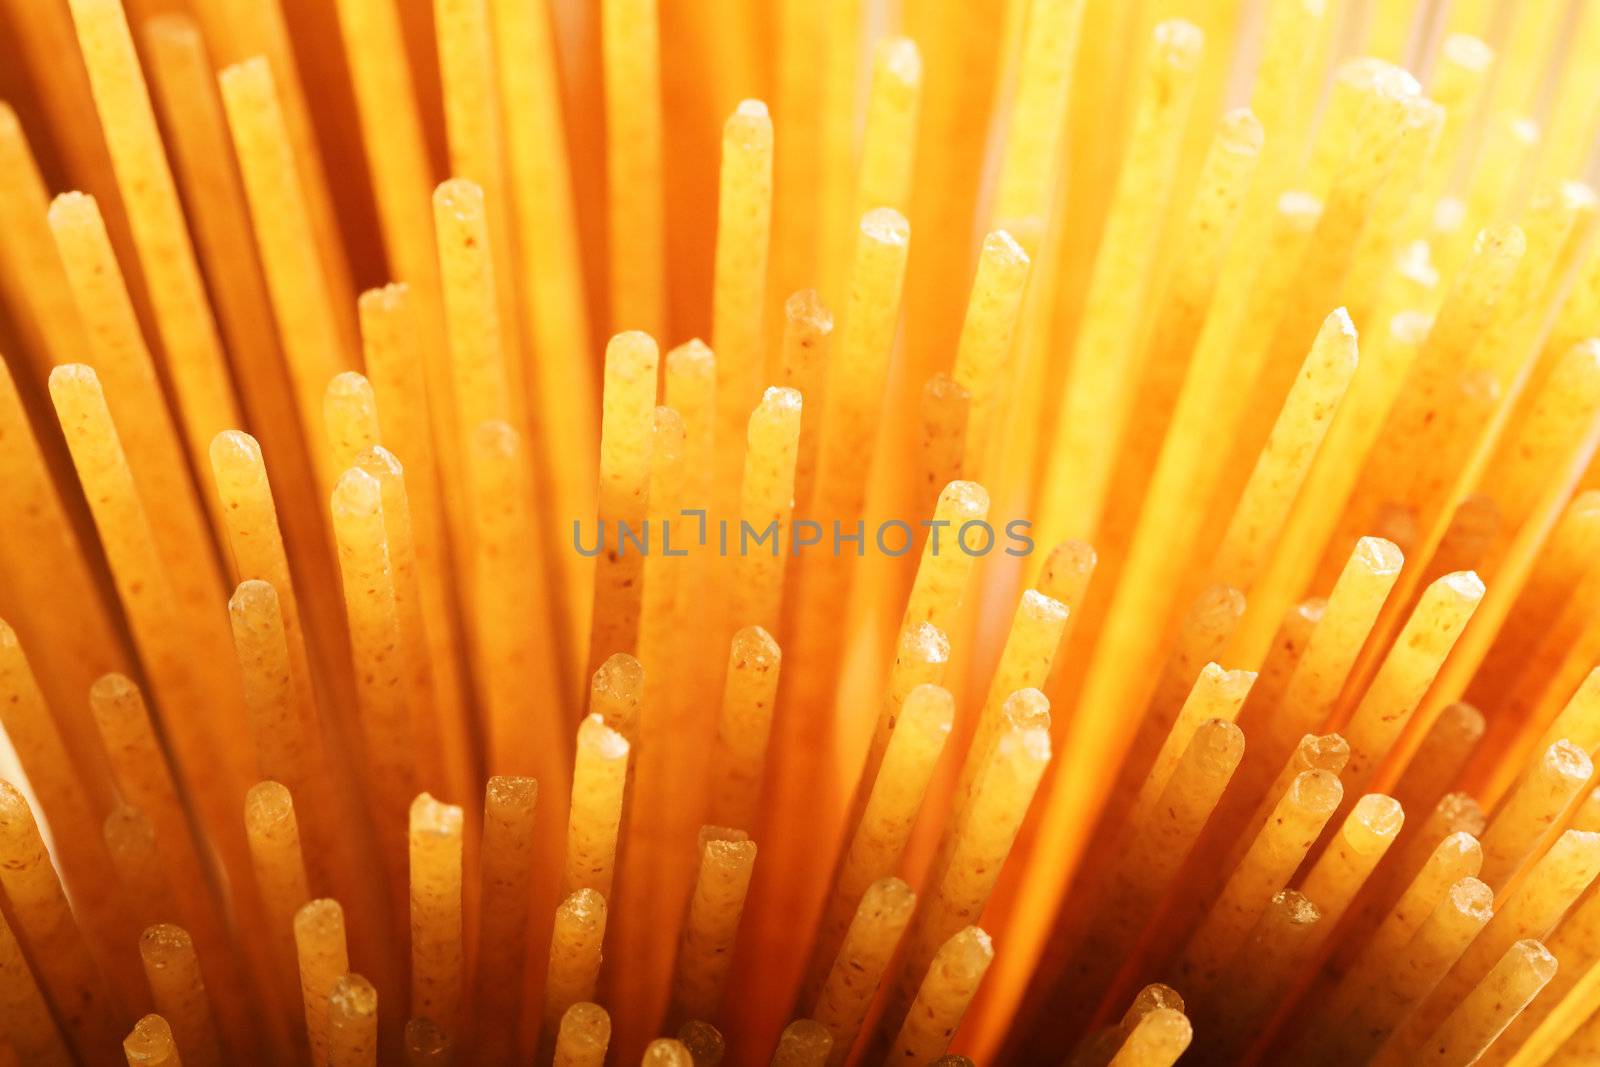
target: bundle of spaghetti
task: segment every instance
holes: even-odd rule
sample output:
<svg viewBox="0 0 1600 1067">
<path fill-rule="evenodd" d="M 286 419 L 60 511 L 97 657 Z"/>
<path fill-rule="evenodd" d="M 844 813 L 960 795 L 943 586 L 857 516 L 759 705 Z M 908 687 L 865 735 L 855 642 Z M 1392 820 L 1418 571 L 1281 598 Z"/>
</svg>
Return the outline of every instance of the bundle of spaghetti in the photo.
<svg viewBox="0 0 1600 1067">
<path fill-rule="evenodd" d="M 51 1065 L 772 1065 L 1581 1064 L 1600 1060 L 1600 112 L 1600 0 L 1036 0 L 702 4 L 656 0 L 0 0 L 0 903 L 0 1062 Z"/>
</svg>

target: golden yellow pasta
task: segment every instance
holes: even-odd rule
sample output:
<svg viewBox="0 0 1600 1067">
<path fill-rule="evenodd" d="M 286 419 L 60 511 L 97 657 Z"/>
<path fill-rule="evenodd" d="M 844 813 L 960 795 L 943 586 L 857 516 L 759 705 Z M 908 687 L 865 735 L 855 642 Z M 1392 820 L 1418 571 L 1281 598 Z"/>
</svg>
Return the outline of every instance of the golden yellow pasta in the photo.
<svg viewBox="0 0 1600 1067">
<path fill-rule="evenodd" d="M 1156 755 L 1155 761 L 1141 784 L 1132 809 L 1135 821 L 1146 814 L 1169 782 L 1194 734 L 1201 724 L 1214 719 L 1232 722 L 1236 718 L 1256 678 L 1253 671 L 1226 671 L 1213 663 L 1203 668 Z"/>
<path fill-rule="evenodd" d="M 856 1043 L 870 1006 L 915 908 L 916 897 L 907 884 L 897 878 L 883 878 L 869 887 L 862 895 L 844 939 L 817 996 L 811 1013 L 831 1034 L 831 1048 L 825 1060 L 832 1067 L 845 1062 Z"/>
<path fill-rule="evenodd" d="M 100 678 L 90 690 L 89 703 L 121 792 L 146 818 L 155 836 L 156 848 L 174 897 L 169 915 L 179 915 L 204 949 L 213 982 L 223 989 L 238 979 L 226 947 L 229 943 L 215 897 L 205 882 L 202 861 L 168 766 L 161 757 L 153 723 L 139 690 L 124 676 L 112 674 Z M 218 1008 L 231 1034 L 240 1035 L 244 1017 L 230 996 Z M 253 872 L 248 867 L 240 873 L 254 884 Z"/>
<path fill-rule="evenodd" d="M 765 370 L 763 322 L 772 204 L 773 126 L 765 104 L 754 99 L 741 101 L 722 127 L 722 146 L 712 310 L 711 345 L 717 355 L 716 427 L 718 484 L 726 486 L 739 477 L 742 454 L 738 447 L 750 410 L 757 405 Z"/>
<path fill-rule="evenodd" d="M 1261 795 L 1254 812 L 1244 825 L 1246 834 L 1252 835 L 1259 831 L 1298 775 L 1306 771 L 1323 770 L 1336 775 L 1342 773 L 1349 760 L 1349 745 L 1339 734 L 1317 735 L 1308 734 L 1303 736 L 1266 791 Z M 1240 856 L 1248 840 L 1242 838 L 1229 855 L 1235 857 Z M 1248 748 L 1245 761 L 1241 762 L 1241 767 L 1248 765 Z"/>
<path fill-rule="evenodd" d="M 377 993 L 371 983 L 356 973 L 339 977 L 329 995 L 329 1062 L 332 1067 L 375 1067 L 377 1060 Z"/>
<path fill-rule="evenodd" d="M 1283 403 L 1283 407 L 1246 482 L 1212 564 L 1217 579 L 1247 592 L 1254 587 L 1277 541 L 1293 503 L 1357 369 L 1357 347 L 1354 326 L 1348 314 L 1340 308 L 1326 319 Z"/>
<path fill-rule="evenodd" d="M 487 295 L 496 304 L 507 363 L 514 363 L 522 345 L 518 304 L 514 300 L 512 220 L 504 134 L 501 117 L 492 28 L 493 11 L 488 0 L 442 0 L 434 6 L 445 133 L 451 174 L 474 184 L 480 191 L 490 237 L 481 254 L 493 265 Z M 520 379 L 521 367 L 506 366 L 512 382 Z M 446 268 L 446 287 L 451 282 Z"/>
<path fill-rule="evenodd" d="M 311 898 L 296 811 L 290 791 L 280 783 L 265 780 L 252 787 L 245 797 L 244 820 L 252 858 L 255 878 L 260 888 L 268 919 L 271 945 L 275 960 L 289 990 L 297 989 L 296 953 L 293 932 L 294 916 Z"/>
<path fill-rule="evenodd" d="M 490 249 L 484 190 L 466 179 L 453 179 L 438 186 L 433 195 L 433 209 L 439 249 L 450 360 L 450 392 L 454 394 L 456 432 L 462 437 L 455 447 L 462 454 L 472 433 L 484 422 L 494 420 L 510 422 L 515 428 L 518 409 L 511 389 L 505 333 L 509 328 L 497 307 L 495 263 Z"/>
<path fill-rule="evenodd" d="M 1583 750 L 1567 741 L 1558 741 L 1542 753 L 1529 769 L 1526 776 L 1489 823 L 1483 835 L 1484 856 L 1483 879 L 1491 885 L 1504 886 L 1519 868 L 1523 860 L 1539 843 L 1547 831 L 1553 828 L 1589 780 L 1593 770 L 1591 761 Z"/>
<path fill-rule="evenodd" d="M 560 514 L 585 515 L 593 509 L 599 416 L 597 386 L 578 358 L 550 358 L 551 353 L 572 355 L 585 347 L 593 312 L 586 306 L 572 183 L 568 132 L 563 126 L 553 27 L 534 10 L 507 0 L 492 0 L 490 5 L 502 114 L 516 119 L 506 123 L 505 138 L 518 267 L 509 292 L 521 291 L 534 356 L 528 382 L 540 410 L 541 440 L 551 460 L 544 465 Z M 584 572 L 580 565 L 569 573 L 568 598 L 579 600 Z"/>
<path fill-rule="evenodd" d="M 273 69 L 265 58 L 259 56 L 223 70 L 219 75 L 222 96 L 258 240 L 273 308 L 304 426 L 315 426 L 324 388 L 330 378 L 355 358 L 348 346 L 351 310 L 335 302 L 335 285 L 323 274 L 325 267 L 314 239 L 314 225 L 298 174 Z M 325 487 L 330 487 L 337 468 L 332 452 L 312 435 L 311 452 Z"/>
<path fill-rule="evenodd" d="M 968 391 L 971 397 L 963 449 L 963 478 L 982 481 L 987 475 L 1008 397 L 1007 380 L 1012 367 L 1012 345 L 1031 263 L 1028 255 L 1011 234 L 1002 229 L 991 232 L 984 239 L 953 366 L 953 379 Z"/>
<path fill-rule="evenodd" d="M 773 1054 L 772 1063 L 777 1067 L 822 1067 L 827 1063 L 833 1044 L 833 1037 L 826 1027 L 816 1020 L 808 1019 L 798 1019 L 786 1026 L 779 1038 L 778 1045 Z"/>
<path fill-rule="evenodd" d="M 129 1067 L 178 1067 L 184 1062 L 193 1062 L 192 1056 L 186 1061 L 180 1058 L 173 1034 L 165 1019 L 155 1013 L 140 1019 L 122 1043 Z"/>
<path fill-rule="evenodd" d="M 104 1060 L 115 1023 L 112 996 L 74 917 L 26 799 L 8 783 L 0 782 L 0 842 L 7 859 L 0 866 L 0 876 L 20 937 L 37 953 L 44 991 L 63 1013 L 62 1026 L 86 1058 Z"/>
<path fill-rule="evenodd" d="M 694 1061 L 690 1051 L 682 1042 L 672 1039 L 657 1039 L 648 1044 L 641 1059 L 641 1067 L 692 1067 Z"/>
<path fill-rule="evenodd" d="M 601 714 L 591 714 L 579 726 L 568 829 L 564 885 L 569 892 L 591 887 L 603 896 L 610 892 L 615 870 L 617 846 L 631 747 L 623 734 L 607 725 Z"/>
<path fill-rule="evenodd" d="M 203 979 L 193 943 L 186 931 L 170 924 L 159 924 L 145 930 L 140 939 L 140 951 L 154 1003 L 169 1023 L 187 1059 L 195 1063 L 221 1064 L 225 1060 L 213 1018 L 211 1001 Z"/>
<path fill-rule="evenodd" d="M 1383 758 L 1402 730 L 1484 594 L 1484 583 L 1472 572 L 1459 572 L 1442 577 L 1430 585 L 1398 636 L 1391 651 L 1341 731 L 1351 745 L 1351 758 L 1345 775 L 1352 788 L 1361 788 L 1368 780 L 1377 761 Z"/>
<path fill-rule="evenodd" d="M 287 610 L 276 589 L 266 581 L 251 579 L 241 582 L 227 604 L 243 682 L 244 703 L 251 717 L 258 767 L 265 777 L 282 781 L 306 798 L 326 802 L 327 786 L 322 778 L 321 753 L 314 733 L 315 711 L 305 706 L 284 623 Z"/>
<path fill-rule="evenodd" d="M 1245 598 L 1237 589 L 1213 583 L 1196 596 L 1182 619 L 1180 634 L 1150 694 L 1148 705 L 1138 722 L 1106 806 L 1109 828 L 1121 820 L 1144 787 L 1145 778 L 1164 748 L 1169 757 L 1176 754 L 1169 746 L 1173 727 L 1192 694 L 1198 698 L 1195 708 L 1219 699 L 1226 705 L 1243 701 L 1254 682 L 1253 672 L 1224 669 L 1215 662 L 1245 610 Z"/>
<path fill-rule="evenodd" d="M 1473 1062 L 1494 1042 L 1512 1018 L 1543 989 L 1557 969 L 1557 959 L 1536 940 L 1523 940 L 1515 943 L 1472 992 L 1422 1045 L 1417 1062 L 1429 1063 Z"/>
<path fill-rule="evenodd" d="M 1 273 L 9 300 L 16 300 L 27 308 L 33 321 L 23 328 L 40 336 L 18 338 L 36 362 L 63 360 L 85 344 L 82 329 L 59 257 L 54 254 L 49 228 L 39 209 L 48 203 L 48 190 L 15 108 L 8 103 L 0 107 L 0 147 L 7 177 L 0 203 L 5 205 L 6 223 L 14 236 Z"/>
<path fill-rule="evenodd" d="M 1491 1062 L 1506 1062 L 1517 1056 L 1532 1057 L 1565 1045 L 1584 1024 L 1593 996 L 1593 960 L 1599 927 L 1600 905 L 1595 905 L 1596 896 L 1588 895 L 1565 917 L 1547 941 L 1547 947 L 1557 960 L 1566 959 L 1566 966 L 1558 970 L 1533 1003 L 1516 1018 L 1508 1029 L 1506 1046 L 1484 1057 Z"/>
<path fill-rule="evenodd" d="M 349 971 L 348 949 L 346 942 L 344 913 L 337 901 L 323 898 L 307 902 L 295 915 L 293 924 L 298 956 L 300 983 L 306 1031 L 314 1064 L 327 1064 L 330 1046 L 328 999 L 339 979 Z"/>
<path fill-rule="evenodd" d="M 350 656 L 356 669 L 359 719 L 371 770 L 369 802 L 380 842 L 400 839 L 411 798 L 418 756 L 405 692 L 394 575 L 388 566 L 387 537 L 384 529 L 380 482 L 365 471 L 353 467 L 341 475 L 332 499 L 333 520 L 350 632 Z M 405 857 L 384 849 L 390 894 L 397 901 L 405 900 Z"/>
<path fill-rule="evenodd" d="M 62 1067 L 74 1061 L 49 1010 L 39 986 L 22 955 L 20 947 L 8 923 L 0 923 L 0 979 L 4 980 L 4 994 L 0 1001 L 9 1042 L 16 1054 L 30 1062 Z"/>
<path fill-rule="evenodd" d="M 628 552 L 624 537 L 641 535 L 648 505 L 651 418 L 657 387 L 658 345 L 646 334 L 634 331 L 615 335 L 607 349 L 600 455 L 600 492 L 597 543 L 601 549 L 595 581 L 595 599 L 589 657 L 590 671 L 613 653 L 633 651 L 636 642 L 643 554 L 639 546 Z M 608 526 L 611 548 L 605 548 Z"/>
<path fill-rule="evenodd" d="M 143 493 L 170 495 L 175 509 L 152 516 L 157 534 L 169 553 L 185 544 L 191 549 L 204 543 L 203 522 L 193 506 L 193 490 L 181 473 L 183 449 L 178 429 L 157 399 L 159 386 L 153 360 L 140 334 L 134 306 L 112 250 L 105 223 L 96 200 L 82 194 L 61 194 L 51 204 L 48 217 L 62 265 L 75 298 L 97 369 L 112 386 L 113 395 L 126 398 L 115 410 L 119 436 L 136 464 Z"/>
<path fill-rule="evenodd" d="M 790 515 L 794 498 L 794 481 L 802 414 L 802 397 L 797 391 L 785 388 L 769 388 L 749 416 L 738 512 L 739 534 L 732 617 L 742 625 L 756 625 L 777 631 L 785 571 L 785 557 L 781 548 L 791 535 Z"/>
<path fill-rule="evenodd" d="M 1154 238 L 1182 145 L 1181 133 L 1195 100 L 1204 35 L 1196 25 L 1176 19 L 1158 24 L 1149 42 L 1141 42 L 1136 112 L 1091 275 L 1084 294 L 1085 312 L 1076 343 L 1075 358 L 1050 454 L 1077 467 L 1073 478 L 1051 477 L 1041 503 L 1040 522 L 1047 535 L 1092 536 L 1098 528 L 1115 456 L 1127 421 L 1133 375 L 1129 361 L 1105 358 L 1105 354 L 1129 348 L 1141 329 L 1137 310 L 1160 250 Z"/>
<path fill-rule="evenodd" d="M 1105 1026 L 1089 1035 L 1073 1054 L 1073 1062 L 1088 1067 L 1102 1067 L 1110 1062 L 1127 1037 L 1145 1016 L 1158 1009 L 1169 1008 L 1183 1013 L 1185 1007 L 1182 997 L 1172 988 L 1161 983 L 1153 983 L 1140 989 L 1116 1023 Z"/>
<path fill-rule="evenodd" d="M 1014 693 L 1027 689 L 1042 690 L 1049 679 L 1070 620 L 1070 612 L 1065 604 L 1036 590 L 1026 590 L 1019 602 L 970 742 L 971 757 L 963 761 L 956 795 L 964 800 L 968 796 L 974 775 L 1004 722 L 1004 706 Z"/>
<path fill-rule="evenodd" d="M 556 910 L 545 989 L 544 1016 L 547 1041 L 561 1042 L 568 1029 L 567 1015 L 574 1006 L 587 1002 L 593 996 L 601 961 L 601 947 L 605 936 L 607 913 L 606 900 L 595 890 L 584 888 L 576 891 L 564 900 Z M 592 1020 L 580 1019 L 584 1031 L 594 1035 L 597 1024 Z M 610 1025 L 608 1018 L 604 1030 L 604 1037 L 609 1041 Z M 558 1026 L 559 1032 L 549 1033 Z M 582 1035 L 573 1035 L 573 1041 Z"/>
<path fill-rule="evenodd" d="M 98 116 L 142 272 L 147 278 L 163 347 L 175 371 L 191 455 L 202 456 L 213 433 L 238 423 L 238 413 L 215 325 L 203 285 L 128 24 L 122 5 L 111 0 L 78 0 L 70 8 Z"/>
<path fill-rule="evenodd" d="M 535 875 L 536 808 L 540 786 L 533 778 L 506 776 L 490 777 L 485 789 L 481 847 L 476 976 L 473 998 L 477 1039 L 486 1050 L 503 1054 L 515 1040 L 511 1024 L 520 995 L 524 971 L 524 947 L 530 924 L 530 894 Z"/>
<path fill-rule="evenodd" d="M 126 933 L 111 887 L 97 871 L 103 870 L 106 851 L 90 799 L 74 785 L 78 776 L 61 733 L 20 645 L 16 632 L 0 619 L 0 721 L 52 832 L 63 879 L 75 894 L 92 937 L 102 942 L 102 951 L 109 950 L 105 944 Z"/>
<path fill-rule="evenodd" d="M 444 742 L 451 747 L 451 764 L 468 760 L 465 730 L 454 719 L 460 706 L 460 637 L 443 621 L 449 617 L 451 564 L 445 524 L 462 516 L 445 513 L 439 470 L 457 471 L 462 461 L 452 423 L 436 446 L 432 423 L 449 419 L 454 411 L 441 395 L 447 390 L 429 384 L 445 372 L 443 352 L 428 352 L 422 335 L 437 333 L 419 312 L 429 299 L 402 282 L 362 293 L 358 306 L 366 374 L 375 392 L 385 446 L 398 457 L 404 457 L 405 486 L 429 643 L 428 664 L 434 676 Z M 432 298 L 434 316 L 440 314 L 436 295 Z"/>
<path fill-rule="evenodd" d="M 662 112 L 658 10 L 655 0 L 608 0 L 600 10 L 606 116 L 607 202 L 611 255 L 618 265 L 611 288 L 612 320 L 614 327 L 660 335 L 666 323 L 667 297 L 663 177 Z"/>
<path fill-rule="evenodd" d="M 709 816 L 714 824 L 749 829 L 756 824 L 781 663 L 781 652 L 769 633 L 755 625 L 736 631 L 730 646 L 724 693 L 718 717 L 714 763 L 716 776 L 711 784 Z"/>
<path fill-rule="evenodd" d="M 673 979 L 673 1011 L 680 1016 L 705 1018 L 718 1017 L 735 939 L 756 856 L 756 845 L 748 840 L 733 840 L 715 836 L 703 828 L 700 864 L 684 921 Z"/>
<path fill-rule="evenodd" d="M 993 958 L 993 949 L 987 934 L 978 928 L 969 926 L 957 932 L 933 956 L 913 1002 L 894 1040 L 889 1056 L 889 1062 L 927 1062 L 942 1055 Z"/>
<path fill-rule="evenodd" d="M 1245 747 L 1245 737 L 1235 724 L 1212 718 L 1195 729 L 1177 767 L 1152 805 L 1135 816 L 1123 854 L 1106 877 L 1098 900 L 1081 918 L 1039 966 L 1046 975 L 1059 955 L 1065 964 L 1062 988 L 1073 988 L 1078 1012 L 1092 1010 L 1118 963 L 1133 948 L 1144 925 L 1151 920 L 1162 896 L 1171 886 L 1236 770 Z"/>
<path fill-rule="evenodd" d="M 120 595 L 124 597 L 135 642 L 144 656 L 153 687 L 162 691 L 165 699 L 194 700 L 211 684 L 219 685 L 217 699 L 232 703 L 237 689 L 230 663 L 197 659 L 193 645 L 208 647 L 224 635 L 204 622 L 185 618 L 176 575 L 154 536 L 148 511 L 133 478 L 96 371 L 80 364 L 63 364 L 51 372 L 51 395 L 79 475 L 87 490 Z M 220 739 L 208 724 L 180 718 L 173 723 L 174 745 L 194 756 L 207 751 L 211 758 L 188 768 L 189 777 L 211 826 L 236 826 L 234 806 L 227 797 L 227 780 L 243 781 L 246 754 L 225 725 Z"/>
<path fill-rule="evenodd" d="M 1566 831 L 1518 885 L 1505 895 L 1491 921 L 1443 977 L 1391 1041 L 1393 1055 L 1423 1054 L 1435 1031 L 1466 1004 L 1505 956 L 1511 958 L 1518 942 L 1548 936 L 1562 916 L 1600 871 L 1600 838 L 1582 831 Z M 1547 972 L 1537 985 L 1541 988 L 1551 975 Z"/>
<path fill-rule="evenodd" d="M 930 884 L 910 928 L 900 983 L 882 1024 L 887 1028 L 907 1021 L 914 1010 L 911 985 L 924 968 L 931 968 L 936 954 L 963 929 L 974 932 L 986 943 L 987 937 L 970 924 L 980 917 L 1008 856 L 1026 810 L 1051 758 L 1048 714 L 1041 694 L 1024 690 L 1007 702 L 1005 723 L 975 780 L 970 803 L 953 825 L 951 843 L 931 875 Z M 974 951 L 961 950 L 961 959 L 971 959 Z"/>
<path fill-rule="evenodd" d="M 1594 0 L 1217 0 L 1207 3 L 557 0 L 0 0 L 0 960 L 0 1063 L 437 1064 L 1065 1064 L 1585 1064 L 1600 1058 L 1600 794 L 1590 779 L 1600 752 L 1600 8 Z"/>
<path fill-rule="evenodd" d="M 1165 1067 L 1177 1061 L 1188 1047 L 1192 1037 L 1192 1027 L 1183 1012 L 1168 1008 L 1158 1008 L 1140 1019 L 1110 1062 L 1115 1067 Z"/>
<path fill-rule="evenodd" d="M 825 396 L 823 388 L 832 349 L 834 317 L 813 288 L 789 294 L 784 303 L 784 328 L 779 350 L 777 384 L 799 391 L 803 403 L 810 401 L 810 416 L 802 418 L 795 472 L 794 499 L 802 504 L 809 502 L 812 497 Z M 672 357 L 669 352 L 669 374 Z M 669 377 L 669 398 L 671 393 L 671 381 Z"/>
<path fill-rule="evenodd" d="M 876 207 L 861 216 L 857 232 L 849 296 L 843 310 L 843 328 L 829 364 L 825 392 L 828 416 L 823 423 L 811 512 L 817 519 L 852 522 L 861 512 L 866 492 L 866 469 L 859 461 L 870 449 L 887 376 L 910 237 L 907 219 L 889 207 Z"/>
<path fill-rule="evenodd" d="M 539 570 L 515 565 L 513 546 L 528 546 L 537 528 L 527 489 L 527 441 L 507 422 L 496 420 L 479 424 L 473 431 L 465 449 L 472 548 L 468 569 L 471 575 L 472 631 L 477 633 L 475 672 L 480 679 L 488 712 L 489 760 L 496 771 L 536 770 L 550 787 L 560 789 L 569 778 L 563 761 L 553 756 L 553 747 L 564 742 L 566 732 L 555 718 L 531 714 L 529 706 L 556 693 L 561 685 L 560 654 L 550 643 L 533 640 L 528 624 L 546 608 L 546 590 Z"/>
<path fill-rule="evenodd" d="M 1322 1058 L 1332 1063 L 1341 1055 L 1353 1058 L 1368 1056 L 1380 1048 L 1421 999 L 1431 991 L 1493 915 L 1493 892 L 1477 878 L 1467 877 L 1453 885 L 1398 954 L 1362 991 L 1350 994 L 1355 1004 L 1332 1032 Z"/>
<path fill-rule="evenodd" d="M 1321 1011 L 1323 1020 L 1337 1020 L 1363 996 L 1389 965 L 1394 954 L 1400 952 L 1435 908 L 1463 878 L 1475 878 L 1483 863 L 1483 852 L 1480 842 L 1473 835 L 1458 831 L 1443 839 L 1386 915 L 1377 922 L 1368 942 L 1347 966 L 1336 993 Z M 1371 928 L 1373 924 L 1363 913 L 1352 918 L 1352 923 Z"/>
<path fill-rule="evenodd" d="M 1218 989 L 1208 1000 L 1211 1005 L 1196 1014 L 1215 1017 L 1205 1044 L 1232 1056 L 1240 1056 L 1250 1047 L 1252 1036 L 1242 1022 L 1261 1013 L 1263 1005 L 1272 1001 L 1275 989 L 1290 980 L 1315 950 L 1315 943 L 1325 937 L 1327 917 L 1314 901 L 1297 890 L 1282 890 L 1275 894 L 1225 970 Z"/>
<path fill-rule="evenodd" d="M 689 1020 L 679 1029 L 677 1039 L 689 1052 L 694 1066 L 719 1067 L 726 1052 L 725 1040 L 715 1026 L 701 1020 Z"/>
<path fill-rule="evenodd" d="M 603 1008 L 589 1002 L 578 1002 L 569 1007 L 560 1018 L 560 1030 L 555 1042 L 553 1063 L 562 1067 L 602 1067 L 609 1043 L 611 1026 L 609 1017 Z"/>
<path fill-rule="evenodd" d="M 936 686 L 923 684 L 907 695 L 866 803 L 846 847 L 826 902 L 808 968 L 807 991 L 819 989 L 848 937 L 855 916 L 869 889 L 896 870 L 917 818 L 928 785 L 953 724 L 954 708 L 950 693 Z"/>
<path fill-rule="evenodd" d="M 1196 993 L 1208 993 L 1240 939 L 1254 926 L 1276 885 L 1280 888 L 1297 868 L 1341 802 L 1344 794 L 1339 777 L 1327 771 L 1315 770 L 1298 774 L 1227 880 L 1227 885 L 1186 944 L 1176 971 Z"/>
<path fill-rule="evenodd" d="M 459 1029 L 463 1004 L 465 937 L 462 922 L 462 863 L 464 812 L 459 806 L 443 804 L 424 792 L 413 801 L 409 814 L 410 863 L 409 868 L 411 952 L 411 1008 L 448 1032 Z"/>
</svg>

